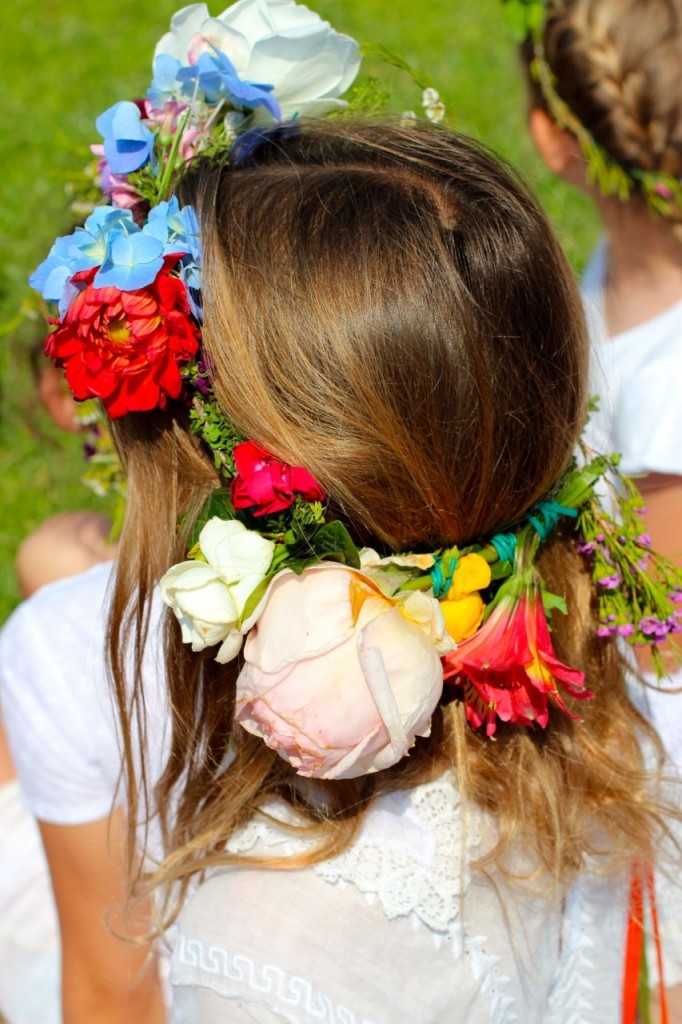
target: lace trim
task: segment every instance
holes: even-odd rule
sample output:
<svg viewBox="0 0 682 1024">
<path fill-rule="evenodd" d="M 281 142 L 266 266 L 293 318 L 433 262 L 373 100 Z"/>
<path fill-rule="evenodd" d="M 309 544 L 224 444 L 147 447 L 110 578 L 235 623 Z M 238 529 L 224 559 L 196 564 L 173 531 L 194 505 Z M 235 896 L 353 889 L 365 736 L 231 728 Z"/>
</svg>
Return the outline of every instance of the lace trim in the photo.
<svg viewBox="0 0 682 1024">
<path fill-rule="evenodd" d="M 227 844 L 227 850 L 233 855 L 256 854 L 283 856 L 294 856 L 306 851 L 312 844 L 312 840 L 306 837 L 297 836 L 287 830 L 285 826 L 296 824 L 297 818 L 293 810 L 283 803 L 273 801 L 263 806 L 262 811 L 253 818 L 238 832 L 231 837 Z"/>
<path fill-rule="evenodd" d="M 473 813 L 468 816 L 469 830 L 465 837 L 462 827 L 459 794 L 449 773 L 434 782 L 378 800 L 357 841 L 339 856 L 314 866 L 315 873 L 330 883 L 346 882 L 352 884 L 363 894 L 377 898 L 386 917 L 390 919 L 413 914 L 433 931 L 447 932 L 459 914 L 461 898 L 470 882 L 471 851 L 481 843 L 480 820 Z"/>
<path fill-rule="evenodd" d="M 304 978 L 290 973 L 275 964 L 258 962 L 242 953 L 234 953 L 222 946 L 208 945 L 196 939 L 188 939 L 181 933 L 174 951 L 173 984 L 206 984 L 205 977 L 210 977 L 217 992 L 227 999 L 247 999 L 255 1005 L 264 1006 L 280 1015 L 290 1024 L 379 1024 L 356 1014 L 347 1007 L 336 1003 L 323 991 Z"/>
</svg>

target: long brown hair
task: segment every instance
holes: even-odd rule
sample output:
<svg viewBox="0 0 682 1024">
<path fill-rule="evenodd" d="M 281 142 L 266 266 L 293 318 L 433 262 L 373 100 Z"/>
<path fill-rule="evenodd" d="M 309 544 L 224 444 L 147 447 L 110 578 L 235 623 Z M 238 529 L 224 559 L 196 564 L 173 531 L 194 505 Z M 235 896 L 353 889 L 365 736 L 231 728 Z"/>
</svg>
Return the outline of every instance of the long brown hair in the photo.
<svg viewBox="0 0 682 1024">
<path fill-rule="evenodd" d="M 465 542 L 514 521 L 557 480 L 571 458 L 585 415 L 586 333 L 574 281 L 546 219 L 522 184 L 481 146 L 444 129 L 340 121 L 306 126 L 295 138 L 267 140 L 236 167 L 205 161 L 185 175 L 179 194 L 199 212 L 203 250 L 204 347 L 218 401 L 239 430 L 287 462 L 308 468 L 357 535 L 393 551 Z M 553 623 L 558 656 L 585 671 L 597 698 L 581 709 L 582 723 L 557 714 L 546 731 L 501 726 L 495 743 L 465 725 L 461 705 L 452 701 L 437 710 L 431 735 L 394 769 L 357 780 L 319 784 L 316 801 L 308 805 L 289 767 L 258 740 L 234 726 L 235 664 L 223 666 L 183 645 L 175 619 L 167 619 L 165 664 L 173 730 L 170 756 L 152 800 L 162 822 L 167 858 L 153 880 L 180 880 L 179 895 L 191 874 L 226 858 L 225 842 L 267 798 L 277 795 L 303 808 L 319 843 L 307 859 L 318 859 L 348 844 L 372 796 L 382 789 L 412 785 L 450 766 L 456 768 L 466 798 L 495 813 L 500 824 L 499 862 L 521 835 L 556 879 L 571 873 L 597 844 L 595 825 L 611 861 L 640 852 L 654 819 L 638 741 L 648 730 L 628 699 L 614 646 L 594 639 L 591 585 L 571 544 L 558 536 L 543 553 L 543 567 L 552 589 L 567 596 L 571 612 Z M 139 680 L 125 681 L 125 651 L 132 643 L 140 659 L 154 584 L 169 565 L 184 558 L 188 530 L 205 497 L 218 482 L 211 457 L 188 431 L 186 410 L 179 405 L 172 410 L 124 417 L 114 428 L 128 471 L 130 493 L 111 617 L 111 664 L 123 722 L 131 829 L 141 813 L 133 721 L 143 695 Z"/>
</svg>

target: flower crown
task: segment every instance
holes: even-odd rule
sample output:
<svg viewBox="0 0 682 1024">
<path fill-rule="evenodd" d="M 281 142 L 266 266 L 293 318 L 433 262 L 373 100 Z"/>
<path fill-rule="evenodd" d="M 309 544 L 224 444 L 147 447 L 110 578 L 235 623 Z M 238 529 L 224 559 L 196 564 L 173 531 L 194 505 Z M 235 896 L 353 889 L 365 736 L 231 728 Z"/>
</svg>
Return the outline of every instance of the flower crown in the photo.
<svg viewBox="0 0 682 1024">
<path fill-rule="evenodd" d="M 95 206 L 83 226 L 57 241 L 30 281 L 59 310 L 44 350 L 60 365 L 77 400 L 99 399 L 112 419 L 181 401 L 188 407 L 191 429 L 208 448 L 227 485 L 214 490 L 194 528 L 188 560 L 170 568 L 160 582 L 161 596 L 179 620 L 183 639 L 195 652 L 217 646 L 216 660 L 224 664 L 244 652 L 236 690 L 236 720 L 287 759 L 301 775 L 324 778 L 352 777 L 394 765 L 430 727 L 431 717 L 445 689 L 464 704 L 469 723 L 493 737 L 500 721 L 526 727 L 547 727 L 551 709 L 576 717 L 564 698 L 590 699 L 583 673 L 558 661 L 551 640 L 548 615 L 567 611 L 562 599 L 547 590 L 536 564 L 537 548 L 563 523 L 592 565 L 598 588 L 602 636 L 618 633 L 633 643 L 652 645 L 660 669 L 659 641 L 678 629 L 679 572 L 650 550 L 637 515 L 642 502 L 625 482 L 617 525 L 599 505 L 594 487 L 607 471 L 616 472 L 617 459 L 602 456 L 572 467 L 555 489 L 507 531 L 471 544 L 425 554 L 403 553 L 383 557 L 357 545 L 342 522 L 328 518 L 324 492 L 305 469 L 284 464 L 253 440 L 241 437 L 216 400 L 201 348 L 201 247 L 195 211 L 168 192 L 175 173 L 200 152 L 239 162 L 274 135 L 280 140 L 296 128 L 296 114 L 338 111 L 360 65 L 359 47 L 294 0 L 242 0 L 213 20 L 202 3 L 178 11 L 156 49 L 153 81 L 144 101 L 117 104 L 98 118 L 97 181 L 109 204 Z M 425 117 L 440 121 L 444 109 L 436 91 L 422 83 Z M 375 104 L 377 92 L 371 84 L 359 88 L 360 102 Z"/>
<path fill-rule="evenodd" d="M 588 181 L 597 186 L 604 196 L 616 196 L 623 202 L 627 202 L 635 189 L 640 192 L 651 209 L 663 217 L 679 217 L 682 210 L 682 180 L 664 171 L 648 171 L 630 164 L 619 163 L 594 137 L 558 93 L 554 74 L 546 59 L 543 38 L 546 13 L 553 0 L 502 0 L 509 23 L 518 42 L 529 41 L 532 47 L 530 74 L 537 83 L 550 114 L 559 128 L 568 130 L 577 140 L 587 164 Z"/>
</svg>

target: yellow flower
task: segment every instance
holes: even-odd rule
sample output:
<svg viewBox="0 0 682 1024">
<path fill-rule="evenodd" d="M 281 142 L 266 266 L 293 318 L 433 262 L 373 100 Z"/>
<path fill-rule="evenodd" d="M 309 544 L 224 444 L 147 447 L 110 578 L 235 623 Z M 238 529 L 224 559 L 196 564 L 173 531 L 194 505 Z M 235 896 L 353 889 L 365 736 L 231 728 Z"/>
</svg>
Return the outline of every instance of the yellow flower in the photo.
<svg viewBox="0 0 682 1024">
<path fill-rule="evenodd" d="M 485 609 L 485 605 L 480 595 L 479 591 L 489 586 L 491 579 L 490 565 L 479 555 L 472 553 L 461 558 L 458 562 L 447 597 L 439 602 L 445 622 L 447 631 L 455 642 L 459 642 L 473 635 L 480 625 Z"/>
</svg>

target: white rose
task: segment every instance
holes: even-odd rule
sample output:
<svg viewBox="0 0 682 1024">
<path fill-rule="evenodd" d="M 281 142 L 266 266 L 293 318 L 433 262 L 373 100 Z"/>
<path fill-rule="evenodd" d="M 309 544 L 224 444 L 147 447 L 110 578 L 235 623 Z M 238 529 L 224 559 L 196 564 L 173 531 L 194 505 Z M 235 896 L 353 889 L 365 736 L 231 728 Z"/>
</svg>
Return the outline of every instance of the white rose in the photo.
<svg viewBox="0 0 682 1024">
<path fill-rule="evenodd" d="M 171 567 L 160 581 L 161 598 L 173 611 L 180 624 L 183 642 L 191 644 L 195 652 L 221 643 L 216 659 L 223 664 L 235 657 L 241 647 L 243 636 L 257 619 L 262 605 L 262 600 L 238 629 L 237 625 L 249 598 L 265 577 L 272 561 L 275 544 L 254 531 L 249 531 L 238 520 L 227 521 L 214 517 L 202 528 L 198 544 L 207 561 L 186 561 Z"/>
<path fill-rule="evenodd" d="M 345 105 L 339 98 L 354 81 L 360 66 L 359 46 L 350 37 L 338 33 L 314 12 L 292 0 L 240 0 L 215 18 L 210 18 L 206 3 L 193 4 L 177 12 L 171 20 L 171 29 L 157 44 L 155 55 L 167 54 L 176 58 L 184 65 L 195 62 L 201 53 L 216 48 L 229 58 L 241 79 L 271 85 L 285 120 L 296 114 L 317 116 Z M 260 119 L 267 115 L 258 110 Z"/>
</svg>

